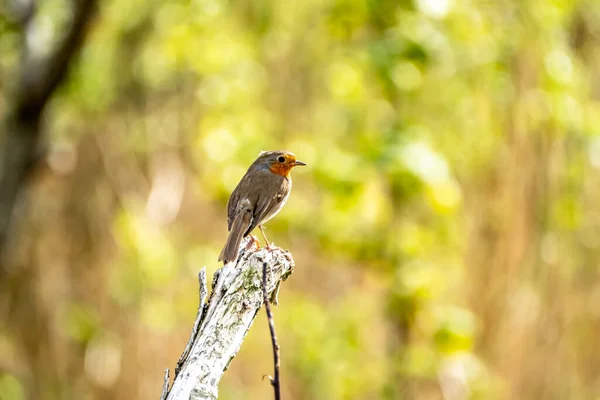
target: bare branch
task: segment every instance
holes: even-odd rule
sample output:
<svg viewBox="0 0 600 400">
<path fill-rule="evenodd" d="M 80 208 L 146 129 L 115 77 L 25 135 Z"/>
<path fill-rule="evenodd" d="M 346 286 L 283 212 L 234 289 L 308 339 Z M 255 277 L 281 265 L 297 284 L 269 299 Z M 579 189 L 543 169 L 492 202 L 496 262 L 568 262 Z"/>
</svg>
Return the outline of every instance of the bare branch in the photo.
<svg viewBox="0 0 600 400">
<path fill-rule="evenodd" d="M 191 349 L 195 339 L 197 336 L 203 317 L 205 313 L 206 299 L 208 293 L 207 288 L 206 267 L 203 267 L 198 275 L 199 283 L 199 305 L 195 322 L 189 339 L 184 350 L 177 363 L 175 370 L 175 379 L 179 373 L 184 362 L 187 358 Z"/>
<path fill-rule="evenodd" d="M 168 394 L 169 378 L 169 369 L 166 369 L 165 372 L 164 378 L 162 391 L 161 395 L 160 400 L 165 400 Z"/>
<path fill-rule="evenodd" d="M 275 400 L 281 400 L 280 377 L 280 348 L 277 339 L 275 330 L 274 321 L 271 310 L 267 288 L 267 263 L 263 261 L 262 289 L 263 287 L 263 299 L 268 320 L 273 349 L 274 367 L 274 377 L 269 377 L 271 384 L 273 387 Z M 273 292 L 276 293 L 277 289 Z"/>
<path fill-rule="evenodd" d="M 240 246 L 241 252 L 237 264 L 229 263 L 216 272 L 213 281 L 211 294 L 207 305 L 203 307 L 198 329 L 190 349 L 180 362 L 180 371 L 176 376 L 166 399 L 173 400 L 177 399 L 214 400 L 218 397 L 218 384 L 223 374 L 238 351 L 249 329 L 264 301 L 262 272 L 264 263 L 269 266 L 264 282 L 268 294 L 272 293 L 281 281 L 286 279 L 292 273 L 294 265 L 291 254 L 275 247 L 270 251 L 265 248 L 259 250 L 247 249 L 247 239 Z"/>
</svg>

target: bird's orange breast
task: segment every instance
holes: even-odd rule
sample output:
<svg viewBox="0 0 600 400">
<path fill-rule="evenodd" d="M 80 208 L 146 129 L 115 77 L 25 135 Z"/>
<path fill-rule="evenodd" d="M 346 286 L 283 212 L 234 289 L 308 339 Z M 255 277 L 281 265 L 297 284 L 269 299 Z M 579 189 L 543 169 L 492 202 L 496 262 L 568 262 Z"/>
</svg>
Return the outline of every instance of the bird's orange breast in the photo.
<svg viewBox="0 0 600 400">
<path fill-rule="evenodd" d="M 292 168 L 292 166 L 288 164 L 281 164 L 277 163 L 270 166 L 270 171 L 276 174 L 284 177 L 288 177 Z"/>
</svg>

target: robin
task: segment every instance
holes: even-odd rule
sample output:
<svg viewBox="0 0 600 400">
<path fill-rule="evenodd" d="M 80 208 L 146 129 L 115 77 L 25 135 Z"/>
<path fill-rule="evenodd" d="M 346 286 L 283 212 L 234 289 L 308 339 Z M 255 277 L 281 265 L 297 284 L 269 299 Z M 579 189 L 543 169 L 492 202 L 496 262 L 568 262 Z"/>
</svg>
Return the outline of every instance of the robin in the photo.
<svg viewBox="0 0 600 400">
<path fill-rule="evenodd" d="M 247 236 L 258 226 L 265 240 L 267 248 L 271 249 L 263 229 L 263 224 L 270 220 L 281 210 L 289 196 L 292 186 L 290 171 L 296 166 L 305 166 L 305 162 L 297 161 L 295 155 L 287 151 L 263 151 L 252 164 L 230 196 L 227 207 L 228 213 L 228 226 L 229 234 L 224 247 L 218 259 L 226 264 L 237 259 L 238 249 L 243 238 Z"/>
</svg>

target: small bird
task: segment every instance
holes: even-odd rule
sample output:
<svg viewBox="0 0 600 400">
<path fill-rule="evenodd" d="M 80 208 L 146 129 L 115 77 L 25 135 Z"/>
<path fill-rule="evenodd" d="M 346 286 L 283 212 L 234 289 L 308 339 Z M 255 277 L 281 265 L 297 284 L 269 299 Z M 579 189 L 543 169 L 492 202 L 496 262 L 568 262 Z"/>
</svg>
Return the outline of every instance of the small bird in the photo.
<svg viewBox="0 0 600 400">
<path fill-rule="evenodd" d="M 292 186 L 290 171 L 296 166 L 305 166 L 304 162 L 298 161 L 293 153 L 276 149 L 275 151 L 262 151 L 252 164 L 230 196 L 227 206 L 228 216 L 228 226 L 229 234 L 224 247 L 218 259 L 226 264 L 237 259 L 238 249 L 242 239 L 251 233 L 255 227 L 259 227 L 266 243 L 267 248 L 271 248 L 263 229 L 263 224 L 272 218 L 281 210 L 289 196 Z"/>
</svg>

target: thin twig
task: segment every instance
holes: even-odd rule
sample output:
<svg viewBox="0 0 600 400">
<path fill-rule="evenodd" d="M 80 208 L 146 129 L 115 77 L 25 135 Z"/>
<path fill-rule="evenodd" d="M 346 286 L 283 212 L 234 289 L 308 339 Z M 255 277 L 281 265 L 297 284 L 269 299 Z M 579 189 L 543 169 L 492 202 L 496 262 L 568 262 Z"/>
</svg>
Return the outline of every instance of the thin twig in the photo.
<svg viewBox="0 0 600 400">
<path fill-rule="evenodd" d="M 204 266 L 198 274 L 199 286 L 199 304 L 196 319 L 189 339 L 184 350 L 177 363 L 174 376 L 177 377 L 181 369 L 189 354 L 200 327 L 203 317 L 205 313 L 207 292 L 206 268 Z"/>
<path fill-rule="evenodd" d="M 166 369 L 165 372 L 163 386 L 161 395 L 160 400 L 164 400 L 166 399 L 168 394 L 169 380 L 169 369 Z"/>
<path fill-rule="evenodd" d="M 275 400 L 281 400 L 280 383 L 280 377 L 279 373 L 280 365 L 280 350 L 275 331 L 274 321 L 271 310 L 267 288 L 267 263 L 263 262 L 262 282 L 263 296 L 270 332 L 272 342 L 274 363 L 274 377 L 269 377 L 271 384 L 274 389 Z"/>
</svg>

